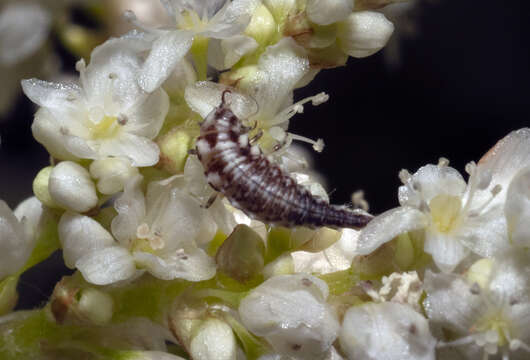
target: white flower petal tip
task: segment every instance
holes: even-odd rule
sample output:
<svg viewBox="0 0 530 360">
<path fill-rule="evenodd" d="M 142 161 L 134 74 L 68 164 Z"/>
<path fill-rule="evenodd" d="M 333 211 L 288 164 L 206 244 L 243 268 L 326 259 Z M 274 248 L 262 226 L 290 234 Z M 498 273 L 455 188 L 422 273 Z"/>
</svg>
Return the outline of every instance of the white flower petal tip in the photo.
<svg viewBox="0 0 530 360">
<path fill-rule="evenodd" d="M 134 260 L 128 250 L 117 246 L 111 246 L 91 251 L 82 256 L 74 265 L 80 271 L 87 282 L 97 285 L 106 285 L 129 279 L 135 274 L 136 270 Z"/>
<path fill-rule="evenodd" d="M 379 359 L 396 360 L 434 360 L 436 341 L 430 332 L 428 323 L 426 319 L 407 305 L 389 302 L 375 304 L 370 303 L 350 308 L 345 314 L 339 338 L 341 347 L 349 359 L 360 359 L 375 360 Z"/>
<path fill-rule="evenodd" d="M 381 13 L 370 11 L 360 11 L 351 13 L 345 20 L 339 23 L 338 38 L 341 49 L 347 54 L 353 57 L 360 58 L 369 56 L 375 53 L 384 47 L 392 34 L 395 26 Z"/>
<path fill-rule="evenodd" d="M 399 207 L 388 211 L 376 217 L 362 230 L 360 234 L 356 251 L 358 255 L 367 255 L 382 245 L 390 241 L 397 236 L 403 233 L 424 228 L 428 225 L 428 218 L 420 211 L 411 207 Z"/>
<path fill-rule="evenodd" d="M 90 175 L 86 169 L 79 164 L 69 161 L 63 161 L 54 167 L 49 178 L 49 192 L 52 198 L 55 203 L 68 210 L 82 213 L 88 211 L 96 206 L 98 202 L 98 198 L 95 185 L 92 181 Z"/>
<path fill-rule="evenodd" d="M 328 295 L 327 285 L 321 280 L 310 275 L 297 274 L 295 275 L 281 275 L 270 278 L 256 288 L 245 298 L 240 302 L 239 311 L 243 324 L 256 335 L 265 337 L 278 353 L 297 359 L 312 359 L 323 358 L 329 350 L 339 331 L 339 324 L 334 312 L 325 301 Z"/>
<path fill-rule="evenodd" d="M 307 0 L 306 12 L 309 19 L 316 24 L 327 25 L 346 19 L 351 14 L 353 10 L 354 1 L 350 0 Z"/>
</svg>

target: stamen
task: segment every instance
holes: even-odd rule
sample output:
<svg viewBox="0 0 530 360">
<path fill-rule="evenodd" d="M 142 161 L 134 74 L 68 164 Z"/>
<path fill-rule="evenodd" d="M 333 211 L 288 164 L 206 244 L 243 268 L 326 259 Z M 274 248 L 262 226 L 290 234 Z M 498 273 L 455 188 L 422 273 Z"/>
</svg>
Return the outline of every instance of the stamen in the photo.
<svg viewBox="0 0 530 360">
<path fill-rule="evenodd" d="M 409 171 L 405 169 L 402 169 L 399 173 L 398 175 L 401 182 L 405 185 L 409 182 L 412 176 L 411 175 Z"/>
<path fill-rule="evenodd" d="M 358 190 L 352 194 L 352 203 L 356 208 L 360 208 L 365 211 L 369 211 L 369 203 L 365 200 L 364 195 L 364 191 L 362 190 Z"/>
<path fill-rule="evenodd" d="M 305 98 L 286 108 L 276 115 L 272 121 L 268 123 L 268 126 L 274 126 L 285 122 L 298 113 L 302 113 L 304 109 L 302 105 L 310 101 L 312 102 L 312 105 L 316 106 L 321 104 L 325 102 L 329 99 L 329 95 L 323 92 L 318 94 L 310 97 Z"/>
<path fill-rule="evenodd" d="M 473 176 L 474 172 L 475 173 L 477 165 L 476 164 L 473 160 L 465 165 L 465 170 L 468 175 Z"/>
<path fill-rule="evenodd" d="M 438 163 L 438 167 L 445 167 L 449 165 L 449 161 L 448 159 L 444 157 L 440 157 Z"/>
<path fill-rule="evenodd" d="M 483 204 L 479 207 L 470 211 L 468 216 L 472 217 L 480 215 L 483 211 L 493 200 L 500 192 L 502 190 L 502 186 L 500 184 L 496 184 L 491 190 L 491 197 Z"/>
<path fill-rule="evenodd" d="M 289 136 L 290 136 L 292 140 L 296 140 L 301 141 L 312 144 L 313 145 L 313 149 L 318 152 L 322 152 L 324 147 L 324 143 L 323 139 L 317 139 L 317 141 L 315 141 L 309 138 L 302 136 L 290 133 L 289 132 Z"/>
<path fill-rule="evenodd" d="M 150 229 L 148 224 L 144 223 L 143 223 L 137 227 L 136 236 L 141 239 L 144 239 L 148 237 Z"/>
</svg>

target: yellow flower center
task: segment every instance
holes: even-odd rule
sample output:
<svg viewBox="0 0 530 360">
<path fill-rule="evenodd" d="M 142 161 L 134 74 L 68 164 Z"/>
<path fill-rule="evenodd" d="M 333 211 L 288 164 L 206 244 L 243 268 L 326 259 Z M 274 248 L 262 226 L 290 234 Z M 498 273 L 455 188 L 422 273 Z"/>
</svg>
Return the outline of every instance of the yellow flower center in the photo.
<svg viewBox="0 0 530 360">
<path fill-rule="evenodd" d="M 105 138 L 111 138 L 116 136 L 120 129 L 120 125 L 118 121 L 118 117 L 114 116 L 107 116 L 105 115 L 102 120 L 96 123 L 91 123 L 89 127 L 93 139 L 100 138 L 98 139 Z"/>
<path fill-rule="evenodd" d="M 487 316 L 477 323 L 475 327 L 471 330 L 474 332 L 486 333 L 488 338 L 488 342 L 493 343 L 497 343 L 498 347 L 506 345 L 509 341 L 510 330 L 509 324 L 502 312 L 503 311 L 498 311 Z"/>
<path fill-rule="evenodd" d="M 432 221 L 434 225 L 439 232 L 446 233 L 450 232 L 455 227 L 462 209 L 462 205 L 460 197 L 447 195 L 438 195 L 432 199 L 429 203 Z"/>
</svg>

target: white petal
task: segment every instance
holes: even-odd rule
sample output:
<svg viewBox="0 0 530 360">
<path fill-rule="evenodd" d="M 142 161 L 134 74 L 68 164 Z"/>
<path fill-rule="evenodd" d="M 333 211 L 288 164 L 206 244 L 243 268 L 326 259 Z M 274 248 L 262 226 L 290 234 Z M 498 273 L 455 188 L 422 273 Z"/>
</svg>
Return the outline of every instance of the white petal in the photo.
<svg viewBox="0 0 530 360">
<path fill-rule="evenodd" d="M 155 164 L 159 161 L 159 157 L 160 151 L 156 143 L 147 138 L 124 132 L 114 138 L 96 142 L 100 145 L 96 158 L 99 158 L 107 156 L 112 157 L 122 157 L 130 159 L 132 166 L 139 167 L 151 166 Z M 92 144 L 95 145 L 96 141 Z"/>
<path fill-rule="evenodd" d="M 306 12 L 309 19 L 313 22 L 322 25 L 328 25 L 332 23 L 346 19 L 353 10 L 353 0 L 307 0 Z"/>
<path fill-rule="evenodd" d="M 97 184 L 97 188 L 100 193 L 111 195 L 123 190 L 123 189 L 128 180 L 139 174 L 138 169 L 132 166 L 129 160 L 121 158 L 107 158 L 93 161 L 89 167 L 90 173 L 93 178 L 98 180 Z"/>
<path fill-rule="evenodd" d="M 23 266 L 30 255 L 32 250 L 31 244 L 34 243 L 31 239 L 27 238 L 22 224 L 20 223 L 11 210 L 4 201 L 0 200 L 0 280 L 1 280 L 10 275 L 15 273 Z"/>
<path fill-rule="evenodd" d="M 488 286 L 492 297 L 500 304 L 525 303 L 530 301 L 530 268 L 528 254 L 517 249 L 505 253 L 501 256 L 496 258 L 493 263 L 492 270 Z"/>
<path fill-rule="evenodd" d="M 142 59 L 140 56 L 140 51 L 144 51 L 148 49 L 148 42 L 140 36 L 127 35 L 122 38 L 111 38 L 101 45 L 97 46 L 93 51 L 91 55 L 90 64 L 82 71 L 81 76 L 82 85 L 88 102 L 92 104 L 105 104 L 107 113 L 109 106 L 116 107 L 120 112 L 124 112 L 130 107 L 134 105 L 145 96 L 145 95 L 138 85 L 137 80 L 137 75 L 142 65 Z M 112 105 L 108 103 L 110 94 L 112 94 Z M 118 116 L 111 110 L 110 115 Z"/>
<path fill-rule="evenodd" d="M 430 333 L 427 320 L 409 306 L 397 303 L 385 302 L 376 304 L 370 303 L 359 306 L 351 307 L 345 314 L 340 335 L 340 344 L 349 359 L 384 360 L 434 360 L 436 340 Z"/>
<path fill-rule="evenodd" d="M 51 16 L 39 3 L 23 2 L 12 2 L 2 7 L 0 14 L 0 65 L 9 66 L 22 61 L 36 52 L 41 47 L 48 36 L 51 23 Z"/>
<path fill-rule="evenodd" d="M 469 250 L 460 243 L 458 238 L 452 235 L 443 233 L 433 230 L 428 230 L 425 235 L 424 251 L 432 256 L 434 261 L 440 270 L 447 273 L 452 272 L 455 267 L 469 254 Z"/>
<path fill-rule="evenodd" d="M 54 202 L 68 210 L 79 212 L 85 212 L 96 206 L 98 201 L 95 185 L 92 181 L 87 170 L 80 165 L 70 161 L 63 161 L 54 167 L 50 174 L 49 181 L 49 191 Z"/>
<path fill-rule="evenodd" d="M 220 84 L 207 81 L 199 82 L 187 87 L 185 93 L 185 98 L 187 103 L 193 111 L 198 112 L 204 119 L 216 107 L 220 105 L 223 91 L 227 89 L 227 87 Z M 233 90 L 230 96 L 230 107 L 234 114 L 241 119 L 246 119 L 251 115 L 256 113 L 257 109 L 257 104 L 253 99 L 238 92 Z"/>
<path fill-rule="evenodd" d="M 112 246 L 88 252 L 76 262 L 75 266 L 82 274 L 87 282 L 97 285 L 106 285 L 128 279 L 133 276 L 136 270 L 133 258 L 127 249 L 120 247 Z"/>
<path fill-rule="evenodd" d="M 399 187 L 399 201 L 402 206 L 406 205 L 416 207 L 420 207 L 421 200 L 428 204 L 433 198 L 439 195 L 446 195 L 460 197 L 464 194 L 466 187 L 466 183 L 458 171 L 448 166 L 441 166 L 429 164 L 420 168 L 417 172 L 413 174 L 407 184 Z"/>
<path fill-rule="evenodd" d="M 393 32 L 394 28 L 393 24 L 381 13 L 370 11 L 361 11 L 351 13 L 345 21 L 339 23 L 338 37 L 341 48 L 344 52 L 351 56 L 359 58 L 369 56 L 375 53 L 385 46 Z"/>
<path fill-rule="evenodd" d="M 179 95 L 184 93 L 186 87 L 193 84 L 197 82 L 197 75 L 195 70 L 190 61 L 184 58 L 175 66 L 175 68 L 169 77 L 163 85 L 164 88 L 170 95 L 179 94 Z"/>
<path fill-rule="evenodd" d="M 511 182 L 507 192 L 506 202 L 504 208 L 504 212 L 506 216 L 510 241 L 519 246 L 530 247 L 530 226 L 528 226 L 530 215 L 530 167 L 526 167 L 520 171 Z"/>
<path fill-rule="evenodd" d="M 428 224 L 427 218 L 423 213 L 416 209 L 411 207 L 399 207 L 387 211 L 373 219 L 361 232 L 358 242 L 357 253 L 361 255 L 369 254 L 380 246 L 390 241 L 398 235 L 406 232 L 425 228 Z"/>
<path fill-rule="evenodd" d="M 53 83 L 33 78 L 21 81 L 22 88 L 26 96 L 32 101 L 40 106 L 56 110 L 62 110 L 66 108 L 74 109 L 76 104 L 74 101 L 82 96 L 82 90 L 78 85 L 71 83 L 61 84 L 63 83 Z"/>
<path fill-rule="evenodd" d="M 236 0 L 225 2 L 225 6 L 218 11 L 210 20 L 206 28 L 201 34 L 202 36 L 219 39 L 228 38 L 243 32 L 249 23 L 251 18 L 251 12 L 253 9 L 255 1 L 251 0 Z"/>
<path fill-rule="evenodd" d="M 44 216 L 45 211 L 43 208 L 43 204 L 34 196 L 32 196 L 23 201 L 15 208 L 14 213 L 17 218 L 22 224 L 25 230 L 25 234 L 30 242 L 35 242 L 39 233 L 41 222 Z M 45 212 L 48 214 L 48 211 Z"/>
<path fill-rule="evenodd" d="M 238 35 L 223 39 L 214 39 L 210 40 L 208 52 L 208 63 L 218 70 L 223 70 L 231 68 L 234 65 L 240 60 L 242 56 L 253 51 L 258 47 L 258 43 L 253 38 L 243 35 Z"/>
<path fill-rule="evenodd" d="M 123 359 L 126 360 L 186 360 L 183 358 L 169 353 L 158 351 L 127 351 L 127 353 Z"/>
<path fill-rule="evenodd" d="M 152 139 L 157 136 L 162 126 L 169 109 L 169 97 L 163 89 L 159 88 L 147 96 L 144 101 L 138 102 L 131 110 L 130 108 L 126 114 L 127 120 L 126 126 L 123 126 L 123 130 L 135 135 Z"/>
<path fill-rule="evenodd" d="M 235 337 L 231 327 L 225 322 L 215 318 L 206 320 L 202 323 L 191 341 L 190 348 L 190 355 L 195 360 L 236 360 L 236 355 L 237 345 Z"/>
<path fill-rule="evenodd" d="M 268 47 L 266 51 L 260 57 L 258 64 L 258 72 L 255 77 L 249 82 L 247 90 L 258 103 L 259 107 L 259 116 L 272 120 L 277 113 L 283 109 L 285 100 L 288 99 L 295 86 L 306 74 L 309 70 L 309 62 L 305 56 L 305 51 L 301 47 L 297 45 L 291 37 L 280 40 L 277 44 Z"/>
<path fill-rule="evenodd" d="M 240 302 L 239 311 L 243 324 L 253 333 L 266 338 L 277 352 L 290 356 L 296 359 L 311 359 L 322 358 L 329 350 L 338 333 L 339 325 L 335 314 L 325 301 L 328 294 L 327 285 L 321 280 L 310 275 L 303 274 L 281 275 L 270 278 L 256 288 Z"/>
<path fill-rule="evenodd" d="M 170 31 L 160 37 L 153 43 L 153 47 L 139 74 L 138 81 L 141 87 L 147 92 L 151 92 L 160 86 L 169 76 L 179 61 L 186 55 L 192 44 L 193 36 L 190 32 L 180 30 L 178 31 Z"/>
<path fill-rule="evenodd" d="M 502 186 L 501 192 L 494 198 L 499 202 L 503 202 L 510 182 L 513 178 L 521 169 L 530 165 L 530 128 L 523 128 L 512 132 L 502 139 L 482 157 L 477 166 L 477 172 L 486 177 L 491 176 L 490 186 L 483 191 L 483 196 L 489 199 L 491 189 L 498 184 Z"/>
<path fill-rule="evenodd" d="M 187 249 L 181 249 L 171 252 L 167 252 L 159 256 L 153 254 L 142 252 L 136 252 L 133 254 L 137 264 L 144 268 L 155 277 L 166 280 L 181 279 L 192 281 L 200 281 L 207 280 L 215 276 L 216 270 L 215 261 L 201 249 L 191 247 Z"/>
<path fill-rule="evenodd" d="M 492 257 L 507 249 L 509 246 L 506 222 L 501 209 L 496 209 L 501 206 L 497 206 L 477 216 L 468 216 L 462 224 L 457 233 L 454 234 L 462 244 L 470 249 L 477 254 L 483 257 Z"/>
<path fill-rule="evenodd" d="M 488 309 L 483 290 L 476 286 L 470 285 L 459 276 L 447 274 L 435 274 L 428 270 L 425 275 L 424 286 L 427 296 L 424 302 L 424 307 L 429 319 L 444 327 L 462 334 L 467 334 L 469 330 L 482 316 Z"/>
<path fill-rule="evenodd" d="M 114 206 L 118 214 L 112 221 L 111 226 L 112 232 L 119 242 L 126 246 L 136 239 L 136 235 L 137 229 L 145 215 L 145 202 L 143 193 L 141 188 L 142 178 L 140 175 L 132 178 L 126 183 L 123 194 L 115 201 Z"/>
<path fill-rule="evenodd" d="M 63 251 L 63 255 L 66 266 L 70 268 L 75 268 L 76 263 L 81 257 L 90 252 L 97 249 L 101 249 L 110 246 L 114 245 L 114 240 L 111 234 L 92 218 L 67 211 L 62 216 L 59 222 L 58 227 L 59 239 L 61 243 Z"/>
</svg>

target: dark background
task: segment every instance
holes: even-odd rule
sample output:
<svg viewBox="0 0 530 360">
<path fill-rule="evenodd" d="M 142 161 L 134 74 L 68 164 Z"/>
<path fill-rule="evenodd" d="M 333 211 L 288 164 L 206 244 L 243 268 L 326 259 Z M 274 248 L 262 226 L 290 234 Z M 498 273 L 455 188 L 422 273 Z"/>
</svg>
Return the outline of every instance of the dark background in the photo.
<svg viewBox="0 0 530 360">
<path fill-rule="evenodd" d="M 471 160 L 477 161 L 498 140 L 511 131 L 528 125 L 530 112 L 527 98 L 530 89 L 529 52 L 529 13 L 520 2 L 440 0 L 438 4 L 420 4 L 416 18 L 417 35 L 401 40 L 401 64 L 397 67 L 388 67 L 381 53 L 364 59 L 350 59 L 347 66 L 321 72 L 309 87 L 296 91 L 296 100 L 325 90 L 331 97 L 328 102 L 317 107 L 307 106 L 304 114 L 292 118 L 290 131 L 312 138 L 323 138 L 327 144 L 323 153 L 314 155 L 316 169 L 326 176 L 332 203 L 348 203 L 353 191 L 362 188 L 375 214 L 397 206 L 398 171 L 404 167 L 413 172 L 426 163 L 436 163 L 441 156 L 449 158 L 452 166 L 463 172 L 464 165 Z M 0 149 L 0 197 L 13 207 L 21 200 L 31 195 L 31 182 L 39 169 L 47 165 L 48 157 L 44 149 L 31 138 L 30 127 L 34 110 L 29 101 L 21 97 L 8 119 L 0 123 L 2 142 Z M 56 279 L 42 280 L 34 270 L 25 276 L 22 286 L 28 295 L 21 306 L 28 306 L 45 300 Z M 73 71 L 75 60 L 63 52 L 64 70 Z M 42 272 L 51 274 L 57 270 L 51 262 Z"/>
</svg>

